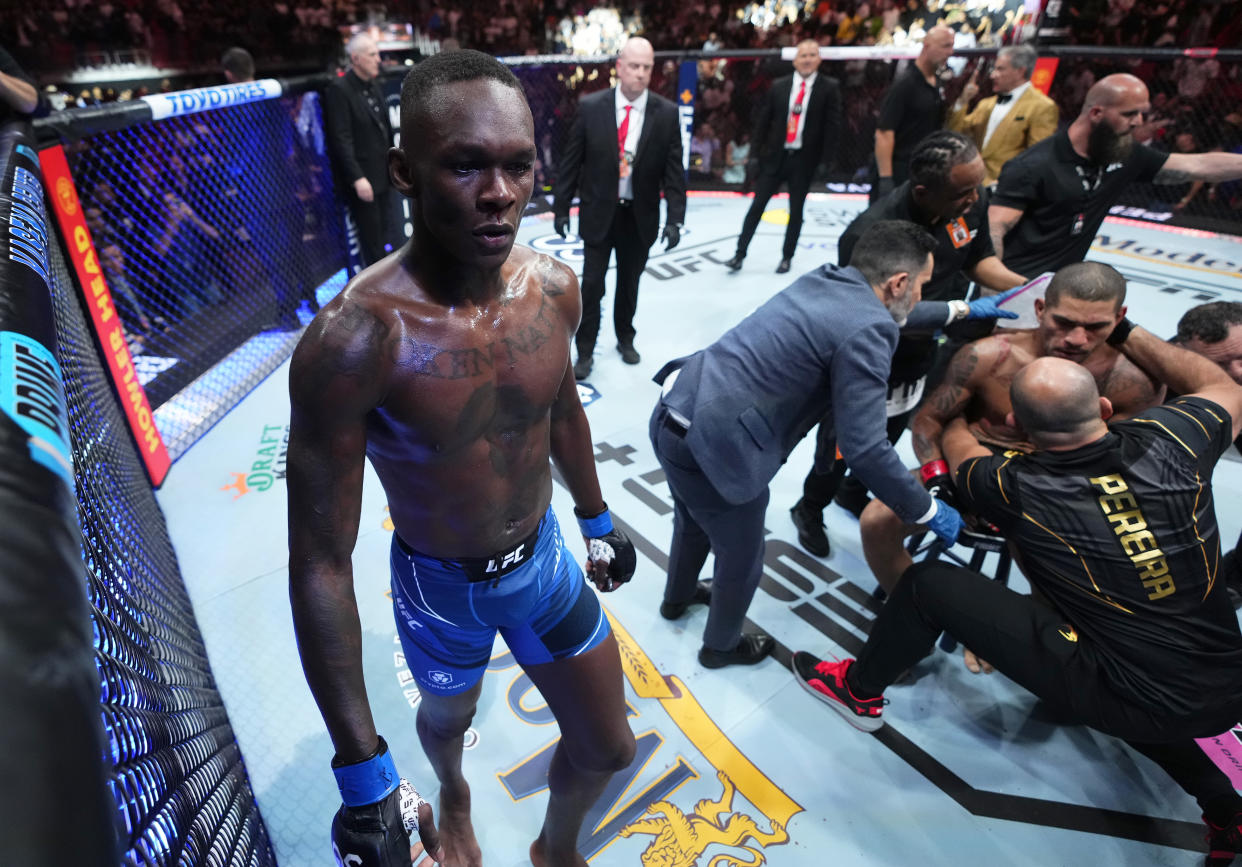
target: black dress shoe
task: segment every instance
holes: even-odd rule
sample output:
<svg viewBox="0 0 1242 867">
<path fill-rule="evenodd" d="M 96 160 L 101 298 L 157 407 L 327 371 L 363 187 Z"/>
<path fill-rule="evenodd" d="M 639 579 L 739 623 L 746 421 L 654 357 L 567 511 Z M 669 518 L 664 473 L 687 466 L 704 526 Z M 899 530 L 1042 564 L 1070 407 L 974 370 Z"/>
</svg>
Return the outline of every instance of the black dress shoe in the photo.
<svg viewBox="0 0 1242 867">
<path fill-rule="evenodd" d="M 741 639 L 735 648 L 729 651 L 718 651 L 705 646 L 701 647 L 698 657 L 700 664 L 708 668 L 720 668 L 730 665 L 751 665 L 759 662 L 770 654 L 775 645 L 774 639 L 761 633 L 747 633 L 742 635 Z"/>
<path fill-rule="evenodd" d="M 617 347 L 621 355 L 623 362 L 633 365 L 640 363 L 641 357 L 632 344 L 618 344 Z"/>
<path fill-rule="evenodd" d="M 575 379 L 579 381 L 584 380 L 590 375 L 592 369 L 593 363 L 591 356 L 580 357 L 573 367 Z"/>
<path fill-rule="evenodd" d="M 825 558 L 829 556 L 831 550 L 829 541 L 826 535 L 822 513 L 807 505 L 801 499 L 791 510 L 792 520 L 798 531 L 798 541 L 805 550 L 818 557 Z"/>
<path fill-rule="evenodd" d="M 786 273 L 791 269 L 791 258 L 782 258 L 775 270 L 776 272 L 781 274 Z"/>
<path fill-rule="evenodd" d="M 691 601 L 685 602 L 662 602 L 659 609 L 661 616 L 668 620 L 678 620 L 690 606 L 695 604 L 710 605 L 711 599 L 711 589 L 697 584 Z"/>
<path fill-rule="evenodd" d="M 744 256 L 740 254 L 736 254 L 724 263 L 730 272 L 736 272 L 741 269 L 744 258 Z"/>
</svg>

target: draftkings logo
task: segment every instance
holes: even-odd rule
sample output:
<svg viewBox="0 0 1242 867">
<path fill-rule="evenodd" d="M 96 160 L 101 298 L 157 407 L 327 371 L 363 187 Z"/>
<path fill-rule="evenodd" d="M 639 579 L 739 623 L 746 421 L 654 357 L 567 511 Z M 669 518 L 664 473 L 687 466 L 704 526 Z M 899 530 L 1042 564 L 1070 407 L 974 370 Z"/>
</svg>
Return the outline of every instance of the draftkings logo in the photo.
<svg viewBox="0 0 1242 867">
<path fill-rule="evenodd" d="M 223 491 L 233 491 L 235 500 L 252 491 L 265 491 L 271 488 L 276 481 L 285 479 L 289 432 L 289 426 L 285 425 L 264 425 L 255 456 L 248 472 L 234 472 L 230 474 L 232 481 L 219 489 Z"/>
</svg>

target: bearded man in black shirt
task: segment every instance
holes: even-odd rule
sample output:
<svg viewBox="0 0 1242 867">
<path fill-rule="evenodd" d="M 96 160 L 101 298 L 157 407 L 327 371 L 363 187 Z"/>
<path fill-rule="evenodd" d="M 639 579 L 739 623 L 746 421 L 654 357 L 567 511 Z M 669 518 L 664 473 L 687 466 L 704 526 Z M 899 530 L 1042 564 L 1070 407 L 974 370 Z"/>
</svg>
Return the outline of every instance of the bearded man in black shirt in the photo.
<svg viewBox="0 0 1242 867">
<path fill-rule="evenodd" d="M 1084 259 L 1104 219 L 1130 182 L 1177 184 L 1198 180 L 1217 183 L 1242 177 L 1242 153 L 1165 154 L 1133 141 L 1133 130 L 1142 125 L 1151 108 L 1147 85 L 1135 76 L 1121 73 L 1106 76 L 1089 89 L 1079 116 L 1065 129 L 1035 145 L 1003 166 L 988 215 L 994 249 L 1008 268 L 1029 278 Z"/>
<path fill-rule="evenodd" d="M 1121 738 L 1153 760 L 1198 801 L 1208 826 L 1209 864 L 1228 864 L 1242 848 L 1242 796 L 1193 739 L 1227 732 L 1242 714 L 1242 631 L 1217 574 L 1220 552 L 1210 479 L 1217 460 L 1242 429 L 1242 389 L 1214 364 L 1122 320 L 1108 340 L 1133 362 L 1183 396 L 1109 427 L 1104 423 L 1113 410 L 1087 369 L 1064 358 L 1044 357 L 1026 366 L 1014 377 L 1011 392 L 1014 419 L 1038 450 L 1028 455 L 995 456 L 978 442 L 960 417 L 945 432 L 942 444 L 964 505 L 1000 527 L 1015 544 L 1021 568 L 1042 598 L 1025 596 L 973 572 L 939 561 L 923 561 L 907 569 L 883 608 L 858 659 L 823 661 L 804 651 L 793 654 L 796 680 L 859 729 L 873 732 L 882 725 L 883 690 L 926 653 L 944 630 L 1068 718 Z"/>
</svg>

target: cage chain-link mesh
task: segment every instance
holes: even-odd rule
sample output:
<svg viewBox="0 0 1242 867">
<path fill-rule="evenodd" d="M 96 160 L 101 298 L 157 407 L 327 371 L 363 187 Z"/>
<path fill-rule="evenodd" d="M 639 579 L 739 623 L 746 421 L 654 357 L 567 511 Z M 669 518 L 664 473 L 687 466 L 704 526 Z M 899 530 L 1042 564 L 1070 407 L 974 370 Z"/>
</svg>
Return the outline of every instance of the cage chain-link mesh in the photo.
<svg viewBox="0 0 1242 867">
<path fill-rule="evenodd" d="M 140 865 L 274 866 L 275 860 L 229 721 L 214 680 L 163 517 L 137 454 L 119 404 L 97 354 L 95 342 L 58 246 L 52 245 L 53 285 L 58 357 L 64 373 L 80 525 L 101 690 L 101 710 L 110 752 L 105 758 L 111 768 L 110 788 L 116 802 L 118 831 L 127 864 Z"/>
<path fill-rule="evenodd" d="M 93 135 L 65 147 L 99 258 L 158 424 L 160 407 L 228 356 L 228 404 L 180 402 L 178 414 L 200 421 L 195 437 L 286 358 L 294 335 L 317 306 L 315 289 L 346 264 L 343 222 L 332 187 L 316 92 L 223 108 Z M 174 459 L 187 447 L 161 428 Z"/>
</svg>

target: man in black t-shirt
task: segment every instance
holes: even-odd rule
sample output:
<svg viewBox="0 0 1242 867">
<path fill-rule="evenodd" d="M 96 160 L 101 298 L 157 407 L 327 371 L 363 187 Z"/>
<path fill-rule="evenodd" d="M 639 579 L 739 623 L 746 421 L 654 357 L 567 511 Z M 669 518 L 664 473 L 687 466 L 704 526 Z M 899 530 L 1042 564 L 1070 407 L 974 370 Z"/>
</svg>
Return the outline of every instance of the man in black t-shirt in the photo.
<svg viewBox="0 0 1242 867">
<path fill-rule="evenodd" d="M 1215 152 L 1200 154 L 1166 154 L 1133 141 L 1133 130 L 1142 124 L 1150 108 L 1148 89 L 1138 77 L 1123 73 L 1106 76 L 1089 89 L 1079 116 L 1064 130 L 1044 140 L 1004 165 L 989 207 L 989 222 L 994 248 L 1009 268 L 1030 278 L 1084 259 L 1104 218 L 1131 182 L 1179 184 L 1191 180 L 1218 182 L 1242 177 L 1242 155 Z"/>
<path fill-rule="evenodd" d="M 937 240 L 932 277 L 924 288 L 925 300 L 964 302 L 972 279 L 993 292 L 1007 290 L 1024 283 L 1021 276 L 1008 270 L 994 253 L 986 225 L 987 202 L 982 183 L 986 170 L 976 145 L 962 133 L 938 131 L 921 140 L 910 159 L 910 178 L 853 220 L 839 238 L 838 262 L 849 262 L 856 241 L 874 223 L 889 220 L 909 221 L 927 230 Z M 846 468 L 835 460 L 835 441 L 830 426 L 818 430 L 814 464 L 805 481 L 803 495 L 791 511 L 802 547 L 817 556 L 828 556 L 830 549 L 821 514 L 836 495 Z M 887 411 L 889 441 L 896 444 L 922 395 L 925 379 L 937 356 L 935 332 L 905 330 L 900 337 L 890 373 Z M 865 507 L 868 493 L 860 483 L 847 478 L 838 501 L 847 509 Z M 967 323 L 956 323 L 947 330 L 953 334 Z M 992 320 L 981 323 L 991 328 Z"/>
<path fill-rule="evenodd" d="M 997 525 L 1014 541 L 1023 571 L 1042 598 L 1023 595 L 971 571 L 939 561 L 922 561 L 905 572 L 882 610 L 857 660 L 822 661 L 803 651 L 794 654 L 796 680 L 858 728 L 872 732 L 882 725 L 883 690 L 930 649 L 942 629 L 1067 717 L 1123 739 L 1156 762 L 1202 807 L 1214 863 L 1226 864 L 1242 847 L 1242 796 L 1192 739 L 1214 736 L 1234 726 L 1242 713 L 1242 632 L 1217 575 L 1219 543 L 1210 479 L 1216 461 L 1242 429 L 1242 389 L 1211 363 L 1122 320 L 1109 339 L 1126 357 L 1185 396 L 1108 428 L 1111 403 L 1100 397 L 1091 372 L 1067 359 L 1044 357 L 1022 368 L 1011 384 L 1012 417 L 1038 449 L 1033 454 L 993 456 L 959 419 L 945 432 L 943 445 L 963 503 Z"/>
<path fill-rule="evenodd" d="M 938 79 L 939 71 L 953 52 L 954 40 L 953 30 L 943 25 L 937 25 L 926 32 L 919 57 L 894 79 L 884 98 L 877 123 L 869 202 L 873 204 L 908 177 L 908 161 L 917 144 L 929 134 L 941 128 L 944 120 L 944 102 Z"/>
</svg>

